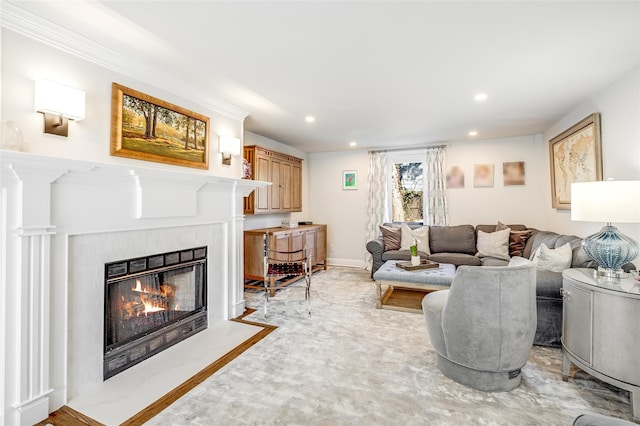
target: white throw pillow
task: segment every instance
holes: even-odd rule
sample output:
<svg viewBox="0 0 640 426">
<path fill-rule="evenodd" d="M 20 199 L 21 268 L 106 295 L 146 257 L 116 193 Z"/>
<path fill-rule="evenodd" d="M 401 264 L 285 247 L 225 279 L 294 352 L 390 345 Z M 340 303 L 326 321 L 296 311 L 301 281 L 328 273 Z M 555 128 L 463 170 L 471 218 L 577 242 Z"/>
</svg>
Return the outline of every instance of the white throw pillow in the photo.
<svg viewBox="0 0 640 426">
<path fill-rule="evenodd" d="M 489 233 L 479 230 L 477 238 L 477 248 L 478 252 L 475 256 L 482 257 L 491 257 L 506 260 L 510 260 L 509 251 L 509 238 L 511 230 L 509 228 L 502 230 Z"/>
<path fill-rule="evenodd" d="M 429 233 L 428 235 L 429 227 L 425 226 L 416 229 L 412 229 L 403 222 L 401 225 L 401 245 L 400 250 L 410 250 L 410 246 L 414 244 L 415 239 L 417 241 L 417 245 L 418 251 L 422 252 L 425 254 L 430 255 L 429 238 Z"/>
<path fill-rule="evenodd" d="M 551 249 L 544 244 L 540 245 L 534 254 L 532 261 L 536 264 L 536 269 L 543 271 L 561 272 L 571 267 L 572 259 L 572 249 L 569 243 L 567 243 L 557 249 Z"/>
<path fill-rule="evenodd" d="M 513 267 L 526 266 L 534 263 L 530 260 L 522 257 L 517 256 L 513 256 L 509 262 L 508 267 Z"/>
</svg>

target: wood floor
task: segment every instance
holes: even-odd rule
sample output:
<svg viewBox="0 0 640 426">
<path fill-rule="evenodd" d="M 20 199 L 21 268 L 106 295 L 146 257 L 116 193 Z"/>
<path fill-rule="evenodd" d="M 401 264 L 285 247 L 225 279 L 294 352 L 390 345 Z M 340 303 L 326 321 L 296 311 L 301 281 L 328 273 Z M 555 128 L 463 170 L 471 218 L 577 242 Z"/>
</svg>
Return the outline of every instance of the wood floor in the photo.
<svg viewBox="0 0 640 426">
<path fill-rule="evenodd" d="M 173 390 L 163 396 L 137 414 L 122 423 L 124 425 L 140 425 L 149 420 L 230 362 L 276 329 L 275 326 L 247 321 L 243 318 L 256 311 L 252 309 L 246 309 L 243 315 L 232 320 L 238 322 L 262 327 L 262 330 L 205 368 Z M 35 425 L 44 426 L 48 425 L 59 426 L 103 426 L 102 424 L 67 406 L 64 406 L 54 412 L 45 420 Z"/>
<path fill-rule="evenodd" d="M 433 290 L 413 289 L 397 287 L 393 287 L 387 289 L 382 298 L 382 305 L 383 309 L 390 309 L 418 313 L 422 313 L 422 307 L 421 303 L 424 296 Z"/>
</svg>

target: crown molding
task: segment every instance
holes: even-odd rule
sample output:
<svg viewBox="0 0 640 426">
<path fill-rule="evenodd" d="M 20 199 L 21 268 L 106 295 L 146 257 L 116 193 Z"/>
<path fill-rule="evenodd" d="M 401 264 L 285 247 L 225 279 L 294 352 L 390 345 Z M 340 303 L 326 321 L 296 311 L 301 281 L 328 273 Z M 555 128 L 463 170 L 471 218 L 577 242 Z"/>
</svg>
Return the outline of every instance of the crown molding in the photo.
<svg viewBox="0 0 640 426">
<path fill-rule="evenodd" d="M 225 116 L 242 122 L 248 116 L 249 112 L 200 90 L 182 79 L 146 65 L 122 54 L 106 46 L 102 45 L 52 22 L 37 16 L 13 4 L 6 2 L 0 2 L 0 23 L 2 27 L 60 50 L 115 72 L 134 79 L 140 79 L 143 75 L 145 82 L 182 97 L 194 99 L 204 107 Z"/>
</svg>

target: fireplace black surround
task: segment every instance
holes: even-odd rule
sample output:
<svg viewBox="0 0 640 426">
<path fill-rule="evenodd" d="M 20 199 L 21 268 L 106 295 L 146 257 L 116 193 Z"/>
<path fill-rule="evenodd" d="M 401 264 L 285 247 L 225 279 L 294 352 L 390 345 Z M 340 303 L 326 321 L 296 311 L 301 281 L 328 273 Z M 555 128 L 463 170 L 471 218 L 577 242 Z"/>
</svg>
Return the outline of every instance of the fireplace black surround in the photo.
<svg viewBox="0 0 640 426">
<path fill-rule="evenodd" d="M 106 263 L 105 268 L 104 347 L 103 377 L 105 380 L 207 328 L 207 246 Z"/>
</svg>

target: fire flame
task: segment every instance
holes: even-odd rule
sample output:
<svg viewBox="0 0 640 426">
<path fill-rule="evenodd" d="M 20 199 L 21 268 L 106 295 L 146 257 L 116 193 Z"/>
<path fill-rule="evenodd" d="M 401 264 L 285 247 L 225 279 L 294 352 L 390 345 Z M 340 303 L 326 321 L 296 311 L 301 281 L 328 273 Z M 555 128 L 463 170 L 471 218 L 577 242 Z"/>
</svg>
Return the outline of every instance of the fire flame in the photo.
<svg viewBox="0 0 640 426">
<path fill-rule="evenodd" d="M 161 296 L 166 297 L 167 293 L 163 287 L 160 292 L 152 291 L 148 287 L 143 288 L 140 280 L 136 279 L 136 285 L 131 290 L 135 292 L 142 293 L 139 297 L 144 307 L 144 311 L 141 312 L 137 315 L 146 315 L 149 313 L 157 312 L 166 310 L 166 301 L 153 296 Z"/>
</svg>

